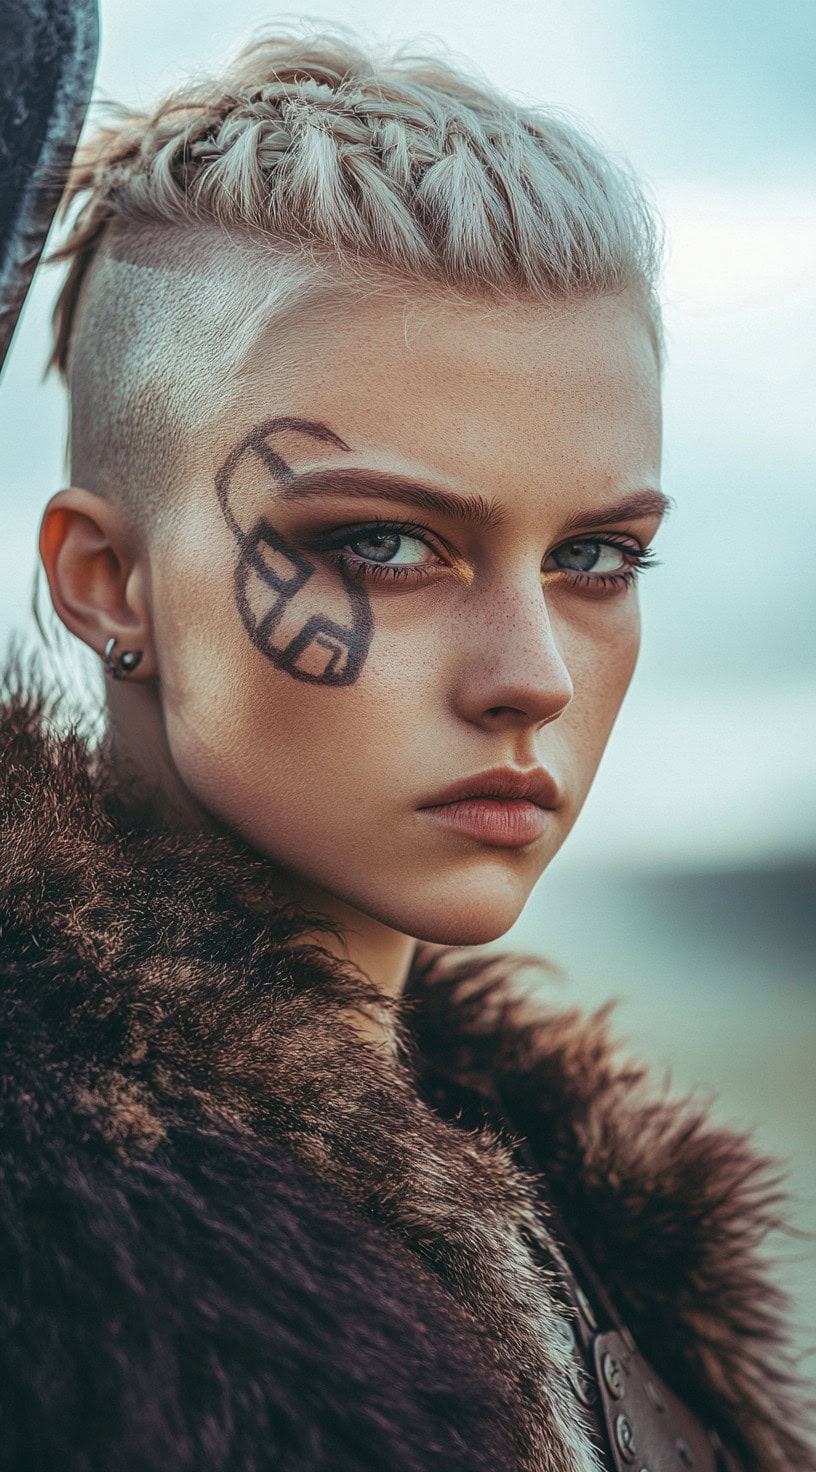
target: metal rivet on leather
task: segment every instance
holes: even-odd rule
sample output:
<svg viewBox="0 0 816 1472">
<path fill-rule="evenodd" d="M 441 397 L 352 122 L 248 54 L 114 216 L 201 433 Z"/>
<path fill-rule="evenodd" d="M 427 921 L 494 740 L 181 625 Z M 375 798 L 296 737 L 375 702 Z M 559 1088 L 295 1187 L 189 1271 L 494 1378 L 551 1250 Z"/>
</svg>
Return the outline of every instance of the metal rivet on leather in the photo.
<svg viewBox="0 0 816 1472">
<path fill-rule="evenodd" d="M 598 1326 L 596 1317 L 586 1296 L 581 1287 L 576 1287 L 576 1297 L 581 1314 L 588 1327 L 592 1330 L 596 1330 Z"/>
<path fill-rule="evenodd" d="M 594 1335 L 592 1349 L 596 1383 L 613 1465 L 617 1472 L 635 1472 L 646 1465 L 654 1472 L 726 1472 L 726 1463 L 717 1461 L 709 1438 L 700 1422 L 662 1380 L 655 1368 L 636 1351 L 629 1353 L 619 1332 L 611 1331 Z M 609 1388 L 604 1362 L 607 1355 L 621 1367 L 624 1390 L 623 1398 L 615 1398 Z M 663 1411 L 659 1412 L 646 1388 L 650 1383 L 664 1405 Z M 739 1472 L 734 1466 L 728 1472 Z"/>
<path fill-rule="evenodd" d="M 619 1399 L 623 1396 L 625 1388 L 622 1369 L 619 1363 L 608 1351 L 603 1357 L 601 1365 L 604 1381 L 611 1394 L 615 1399 Z"/>
<path fill-rule="evenodd" d="M 584 1407 L 591 1407 L 596 1403 L 597 1393 L 591 1376 L 580 1365 L 576 1367 L 570 1378 L 574 1393 Z"/>
<path fill-rule="evenodd" d="M 617 1447 L 625 1461 L 630 1462 L 634 1460 L 636 1452 L 634 1430 L 628 1418 L 622 1414 L 618 1414 L 614 1423 L 614 1434 Z"/>
<path fill-rule="evenodd" d="M 651 1380 L 646 1380 L 645 1385 L 645 1390 L 649 1400 L 656 1411 L 661 1413 L 665 1411 L 665 1403 L 657 1388 Z"/>
</svg>

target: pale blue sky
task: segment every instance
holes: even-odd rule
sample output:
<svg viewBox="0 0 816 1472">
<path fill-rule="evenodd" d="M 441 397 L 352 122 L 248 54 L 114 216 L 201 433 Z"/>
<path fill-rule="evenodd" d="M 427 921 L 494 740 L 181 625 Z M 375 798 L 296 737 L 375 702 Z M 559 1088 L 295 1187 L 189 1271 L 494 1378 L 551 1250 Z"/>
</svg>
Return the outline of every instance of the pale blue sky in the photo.
<svg viewBox="0 0 816 1472">
<path fill-rule="evenodd" d="M 811 72 L 816 46 L 816 6 L 810 3 L 741 4 L 736 10 L 689 0 L 683 6 L 650 0 L 511 0 L 500 7 L 480 0 L 418 0 L 409 8 L 382 0 L 325 0 L 319 12 L 285 12 L 348 23 L 373 40 L 440 39 L 506 89 L 573 112 L 641 171 L 666 220 L 670 246 L 665 288 L 669 357 L 666 384 L 665 484 L 678 506 L 656 544 L 664 564 L 644 581 L 645 638 L 641 664 L 584 814 L 559 863 L 580 864 L 589 856 L 666 863 L 770 858 L 816 849 L 816 772 L 814 768 L 816 613 L 813 416 L 816 327 L 816 133 Z M 47 316 L 56 283 L 51 273 L 40 272 L 0 387 L 4 543 L 0 635 L 24 625 L 38 518 L 48 494 L 63 483 L 64 404 L 58 386 L 39 382 L 48 347 Z M 130 102 L 150 101 L 191 69 L 211 68 L 256 28 L 284 14 L 250 0 L 101 0 L 103 38 L 96 93 Z"/>
</svg>

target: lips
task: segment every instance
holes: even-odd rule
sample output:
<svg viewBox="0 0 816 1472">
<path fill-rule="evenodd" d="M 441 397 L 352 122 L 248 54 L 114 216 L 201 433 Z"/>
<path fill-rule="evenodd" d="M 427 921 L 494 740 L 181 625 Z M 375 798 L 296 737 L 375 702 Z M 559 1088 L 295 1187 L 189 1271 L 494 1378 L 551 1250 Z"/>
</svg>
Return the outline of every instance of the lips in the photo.
<svg viewBox="0 0 816 1472">
<path fill-rule="evenodd" d="M 528 769 L 504 767 L 487 770 L 450 785 L 420 808 L 436 807 L 469 799 L 483 798 L 501 802 L 528 801 L 545 810 L 553 809 L 558 805 L 559 795 L 557 783 L 550 773 L 543 767 Z"/>
</svg>

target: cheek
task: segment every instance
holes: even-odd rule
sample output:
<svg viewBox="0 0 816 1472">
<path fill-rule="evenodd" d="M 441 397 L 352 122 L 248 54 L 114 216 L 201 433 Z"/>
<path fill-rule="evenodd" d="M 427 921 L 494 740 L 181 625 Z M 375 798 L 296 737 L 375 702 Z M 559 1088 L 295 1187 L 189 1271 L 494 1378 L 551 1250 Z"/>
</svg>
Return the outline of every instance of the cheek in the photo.
<svg viewBox="0 0 816 1472">
<path fill-rule="evenodd" d="M 327 831 L 335 820 L 356 827 L 390 795 L 401 775 L 403 783 L 425 734 L 432 697 L 428 677 L 430 649 L 406 639 L 397 619 L 373 629 L 364 667 L 351 684 L 329 685 L 298 678 L 255 645 L 236 605 L 234 577 L 221 549 L 208 558 L 199 544 L 194 578 L 165 558 L 160 583 L 154 584 L 154 628 L 159 653 L 165 726 L 172 759 L 185 787 L 208 811 L 270 847 L 275 829 L 281 839 L 297 830 Z M 339 621 L 348 606 L 345 591 L 334 581 L 320 607 Z M 278 628 L 289 640 L 298 630 L 289 627 L 294 608 Z"/>
<path fill-rule="evenodd" d="M 589 657 L 588 684 L 595 689 L 604 720 L 612 725 L 633 675 L 639 653 L 641 628 L 638 598 L 636 593 L 630 593 L 619 618 L 610 622 L 610 627 L 604 631 L 594 643 Z"/>
<path fill-rule="evenodd" d="M 552 729 L 555 733 L 559 727 L 567 749 L 565 756 L 573 775 L 577 790 L 584 796 L 594 776 L 636 666 L 640 643 L 640 618 L 637 593 L 625 595 L 619 608 L 599 607 L 577 627 L 573 623 L 560 645 L 574 685 L 574 696 L 562 719 Z"/>
</svg>

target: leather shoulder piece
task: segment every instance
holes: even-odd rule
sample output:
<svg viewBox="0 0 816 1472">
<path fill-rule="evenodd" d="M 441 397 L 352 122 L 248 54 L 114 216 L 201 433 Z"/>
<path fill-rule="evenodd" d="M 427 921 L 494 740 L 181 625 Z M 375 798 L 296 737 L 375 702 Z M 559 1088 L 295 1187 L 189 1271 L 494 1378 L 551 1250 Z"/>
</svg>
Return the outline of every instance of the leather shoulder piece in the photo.
<svg viewBox="0 0 816 1472">
<path fill-rule="evenodd" d="M 628 1327 L 622 1322 L 601 1281 L 567 1229 L 546 1177 L 525 1139 L 520 1139 L 498 1090 L 488 1093 L 462 1088 L 461 1118 L 472 1122 L 478 1111 L 507 1142 L 521 1165 L 533 1179 L 555 1249 L 554 1256 L 562 1277 L 562 1293 L 572 1312 L 575 1362 L 574 1388 L 577 1400 L 593 1415 L 598 1450 L 614 1472 L 744 1472 L 740 1464 L 724 1446 L 717 1430 L 708 1426 L 677 1396 L 640 1352 Z"/>
</svg>

